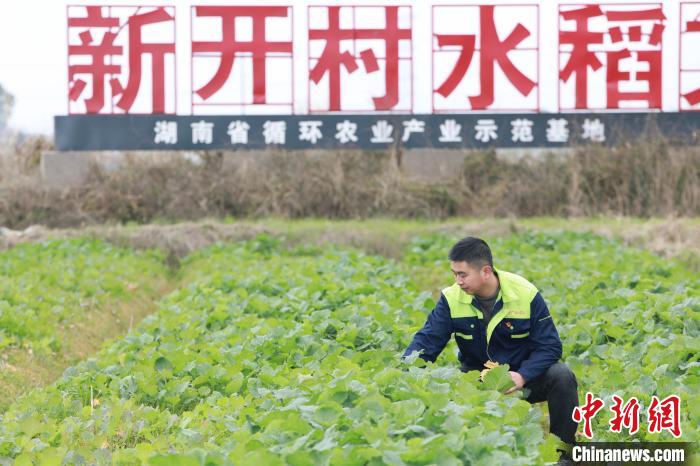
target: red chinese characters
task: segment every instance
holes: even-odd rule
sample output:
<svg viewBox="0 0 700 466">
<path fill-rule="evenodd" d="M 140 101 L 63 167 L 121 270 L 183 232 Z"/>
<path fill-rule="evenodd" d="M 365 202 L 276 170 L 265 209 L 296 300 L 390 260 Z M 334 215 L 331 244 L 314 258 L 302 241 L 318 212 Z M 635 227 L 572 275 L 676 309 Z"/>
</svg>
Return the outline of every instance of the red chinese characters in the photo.
<svg viewBox="0 0 700 466">
<path fill-rule="evenodd" d="M 665 429 L 671 432 L 673 436 L 677 438 L 681 436 L 680 417 L 680 397 L 676 395 L 670 395 L 660 401 L 656 395 L 653 395 L 647 412 L 649 420 L 648 429 L 648 433 L 658 433 Z"/>
<path fill-rule="evenodd" d="M 614 417 L 609 422 L 611 431 L 619 433 L 622 431 L 622 427 L 628 429 L 630 436 L 639 431 L 639 419 L 640 403 L 636 397 L 632 397 L 623 405 L 623 399 L 616 395 L 613 396 L 614 405 L 609 409 L 614 413 Z"/>
<path fill-rule="evenodd" d="M 659 433 L 667 429 L 674 437 L 678 438 L 682 435 L 681 426 L 681 401 L 679 395 L 670 395 L 661 400 L 654 394 L 646 411 L 648 420 L 647 431 L 651 433 Z M 621 433 L 623 428 L 628 429 L 629 435 L 634 435 L 639 431 L 640 421 L 639 421 L 641 405 L 638 399 L 633 396 L 625 402 L 622 397 L 612 395 L 613 404 L 610 409 L 613 415 L 608 423 L 610 432 Z M 572 418 L 576 423 L 584 422 L 583 435 L 589 439 L 593 437 L 591 421 L 604 406 L 603 400 L 588 392 L 584 406 L 575 408 L 572 414 Z"/>
<path fill-rule="evenodd" d="M 679 110 L 700 110 L 700 54 L 697 50 L 700 39 L 700 3 L 681 3 L 680 8 L 680 71 L 679 82 L 680 86 L 679 101 Z"/>
<path fill-rule="evenodd" d="M 662 84 L 662 36 L 665 26 L 665 17 L 660 4 L 626 5 L 568 5 L 560 7 L 559 57 L 560 61 L 559 104 L 561 110 L 581 109 L 650 108 L 661 108 Z M 606 92 L 593 93 L 593 89 L 606 89 Z"/>
<path fill-rule="evenodd" d="M 488 109 L 505 110 L 537 110 L 538 50 L 538 5 L 465 6 L 433 6 L 433 111 L 484 110 Z"/>
<path fill-rule="evenodd" d="M 246 107 L 253 106 L 271 111 L 288 111 L 292 108 L 293 80 L 292 24 L 291 8 L 286 6 L 194 6 L 192 10 L 192 49 L 193 109 L 209 105 L 225 105 L 230 109 L 241 110 Z"/>
<path fill-rule="evenodd" d="M 700 111 L 700 0 L 648 3 L 476 4 L 419 4 L 414 0 L 396 5 L 326 5 L 266 4 L 191 5 L 188 21 L 181 21 L 177 29 L 182 44 L 191 46 L 191 55 L 179 56 L 176 71 L 175 6 L 68 6 L 68 113 L 176 113 L 176 98 L 183 95 L 193 114 L 271 114 L 349 112 L 441 113 L 478 111 L 529 112 L 622 109 Z M 558 29 L 540 26 L 540 18 L 558 21 Z M 178 92 L 176 84 L 190 87 Z M 421 65 L 414 68 L 414 56 Z"/>
<path fill-rule="evenodd" d="M 410 111 L 412 107 L 412 91 L 411 8 L 403 6 L 369 7 L 345 6 L 309 7 L 309 110 L 313 112 L 340 111 L 375 111 L 398 110 Z M 377 92 L 373 89 L 384 89 L 383 94 Z"/>
<path fill-rule="evenodd" d="M 572 418 L 575 422 L 579 423 L 583 421 L 584 423 L 583 435 L 590 439 L 593 437 L 592 426 L 591 427 L 592 420 L 603 407 L 604 403 L 600 398 L 596 398 L 592 393 L 588 392 L 586 394 L 586 401 L 584 406 L 575 408 L 572 413 Z"/>
<path fill-rule="evenodd" d="M 175 40 L 174 7 L 159 7 L 76 6 L 68 8 L 68 27 L 69 113 L 175 113 Z M 169 36 L 172 40 L 162 41 Z"/>
</svg>

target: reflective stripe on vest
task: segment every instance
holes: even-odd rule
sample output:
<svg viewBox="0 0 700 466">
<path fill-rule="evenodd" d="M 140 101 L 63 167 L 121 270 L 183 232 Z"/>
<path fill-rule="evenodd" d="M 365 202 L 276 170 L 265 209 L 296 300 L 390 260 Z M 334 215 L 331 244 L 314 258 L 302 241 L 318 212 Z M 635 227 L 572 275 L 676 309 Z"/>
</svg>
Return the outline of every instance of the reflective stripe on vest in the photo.
<svg viewBox="0 0 700 466">
<path fill-rule="evenodd" d="M 496 326 L 506 317 L 521 319 L 530 319 L 530 305 L 538 291 L 536 287 L 521 276 L 494 268 L 500 283 L 503 308 L 492 317 L 486 329 L 487 345 Z M 473 297 L 465 292 L 456 283 L 451 286 L 443 289 L 442 292 L 449 305 L 452 318 L 469 317 L 476 317 L 483 320 L 483 313 L 473 305 Z"/>
</svg>

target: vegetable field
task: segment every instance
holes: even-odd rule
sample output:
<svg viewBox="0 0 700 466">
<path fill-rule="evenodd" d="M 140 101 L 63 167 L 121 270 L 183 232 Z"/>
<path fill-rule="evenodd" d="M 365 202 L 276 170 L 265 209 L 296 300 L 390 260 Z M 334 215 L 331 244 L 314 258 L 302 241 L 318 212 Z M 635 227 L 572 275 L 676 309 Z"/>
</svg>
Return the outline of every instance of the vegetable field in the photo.
<svg viewBox="0 0 700 466">
<path fill-rule="evenodd" d="M 526 403 L 520 394 L 505 396 L 498 391 L 497 371 L 481 384 L 477 372 L 461 373 L 456 360 L 456 345 L 451 341 L 435 365 L 399 357 L 434 305 L 440 289 L 453 283 L 446 254 L 457 237 L 433 233 L 413 238 L 399 261 L 332 244 L 290 246 L 265 235 L 250 241 L 220 244 L 195 252 L 181 262 L 178 281 L 185 284 L 153 304 L 153 313 L 125 336 L 105 345 L 98 353 L 65 370 L 59 381 L 16 398 L 0 416 L 0 464 L 243 465 L 533 465 L 556 461 L 558 440 L 548 433 L 547 407 Z M 546 298 L 565 348 L 563 359 L 577 375 L 580 401 L 588 391 L 607 403 L 592 424 L 595 440 L 699 441 L 700 407 L 700 287 L 697 274 L 680 264 L 588 233 L 523 233 L 489 239 L 496 267 L 521 274 L 534 283 Z M 80 318 L 81 303 L 88 299 L 118 299 L 127 286 L 166 272 L 158 253 L 134 252 L 83 239 L 26 245 L 0 254 L 0 350 L 31 346 L 60 353 L 62 343 L 51 339 L 55 328 Z M 682 437 L 676 440 L 668 431 L 649 433 L 645 413 L 653 394 L 661 398 L 674 394 L 680 396 Z M 634 435 L 609 431 L 611 396 L 637 397 L 642 405 L 641 429 Z"/>
<path fill-rule="evenodd" d="M 0 350 L 12 347 L 30 347 L 37 352 L 60 351 L 61 341 L 56 338 L 59 327 L 80 320 L 83 309 L 103 304 L 105 300 L 122 298 L 129 293 L 129 289 L 164 273 L 162 259 L 155 253 L 139 254 L 94 240 L 81 239 L 68 241 L 50 241 L 38 244 L 24 244 L 2 254 L 0 265 Z"/>
</svg>

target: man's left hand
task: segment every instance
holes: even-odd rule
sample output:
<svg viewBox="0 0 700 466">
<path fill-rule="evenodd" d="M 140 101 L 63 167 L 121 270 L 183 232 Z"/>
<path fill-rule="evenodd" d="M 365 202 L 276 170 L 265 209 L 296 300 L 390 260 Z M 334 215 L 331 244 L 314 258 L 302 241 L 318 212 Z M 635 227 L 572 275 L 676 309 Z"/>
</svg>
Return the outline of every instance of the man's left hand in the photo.
<svg viewBox="0 0 700 466">
<path fill-rule="evenodd" d="M 514 384 L 514 386 L 506 391 L 505 394 L 510 394 L 518 390 L 519 390 L 524 386 L 525 382 L 524 378 L 517 372 L 512 371 L 508 371 Z"/>
</svg>

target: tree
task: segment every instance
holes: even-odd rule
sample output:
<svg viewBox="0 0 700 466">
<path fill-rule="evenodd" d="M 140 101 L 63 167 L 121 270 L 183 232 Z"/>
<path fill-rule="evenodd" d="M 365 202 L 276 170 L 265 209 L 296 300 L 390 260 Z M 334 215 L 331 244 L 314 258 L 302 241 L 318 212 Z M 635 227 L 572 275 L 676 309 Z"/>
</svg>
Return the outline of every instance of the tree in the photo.
<svg viewBox="0 0 700 466">
<path fill-rule="evenodd" d="M 0 136 L 4 133 L 13 107 L 14 101 L 14 97 L 8 92 L 0 84 Z"/>
</svg>

